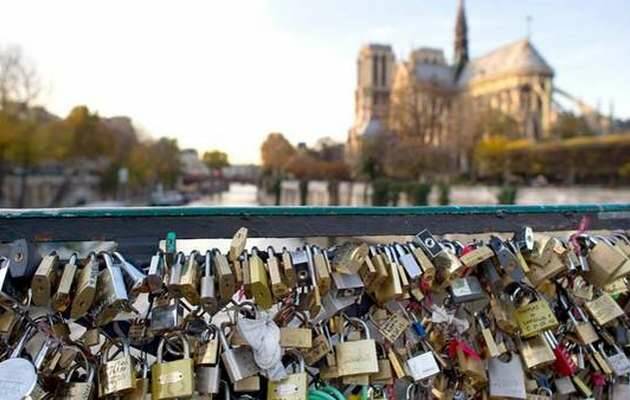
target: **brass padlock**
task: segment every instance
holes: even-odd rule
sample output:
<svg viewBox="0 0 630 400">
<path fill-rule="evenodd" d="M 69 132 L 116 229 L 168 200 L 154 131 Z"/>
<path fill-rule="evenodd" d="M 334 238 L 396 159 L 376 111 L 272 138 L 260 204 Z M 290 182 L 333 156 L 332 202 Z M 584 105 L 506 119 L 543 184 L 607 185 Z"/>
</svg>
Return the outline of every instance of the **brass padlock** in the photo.
<svg viewBox="0 0 630 400">
<path fill-rule="evenodd" d="M 267 246 L 267 264 L 269 271 L 270 282 L 271 286 L 271 290 L 274 297 L 278 298 L 282 298 L 289 294 L 289 289 L 284 280 L 280 268 L 280 264 L 277 256 L 272 246 Z"/>
<path fill-rule="evenodd" d="M 184 297 L 191 305 L 200 305 L 200 298 L 199 283 L 201 274 L 200 273 L 200 265 L 198 261 L 199 255 L 199 251 L 192 251 L 182 269 L 182 270 L 178 286 L 181 297 Z"/>
<path fill-rule="evenodd" d="M 85 264 L 78 274 L 76 281 L 76 286 L 74 298 L 72 302 L 70 315 L 72 319 L 77 319 L 87 314 L 89 309 L 92 305 L 96 294 L 97 285 L 99 273 L 99 265 L 97 257 L 95 253 L 90 253 Z"/>
<path fill-rule="evenodd" d="M 77 268 L 76 261 L 77 263 L 77 255 L 75 252 L 65 265 L 56 291 L 52 299 L 52 308 L 57 312 L 64 312 L 69 307 L 71 302 L 70 295 Z"/>
<path fill-rule="evenodd" d="M 132 310 L 127 293 L 121 269 L 113 264 L 111 256 L 106 253 L 102 253 L 105 265 L 105 269 L 99 272 L 96 295 L 94 301 L 91 313 L 97 325 L 102 326 L 112 321 L 120 312 Z"/>
<path fill-rule="evenodd" d="M 312 340 L 312 330 L 309 326 L 309 321 L 305 314 L 297 310 L 294 314 L 300 322 L 299 326 L 288 326 L 280 327 L 280 346 L 284 348 L 310 349 L 313 345 Z"/>
<path fill-rule="evenodd" d="M 556 359 L 555 355 L 547 342 L 540 334 L 532 338 L 522 341 L 519 349 L 522 358 L 525 364 L 526 368 L 530 370 L 545 367 L 553 363 Z"/>
<path fill-rule="evenodd" d="M 153 399 L 157 400 L 181 398 L 192 396 L 194 391 L 194 380 L 193 361 L 190 357 L 190 351 L 188 342 L 182 334 L 176 333 L 169 333 L 162 338 L 158 346 L 157 355 L 157 360 L 151 369 L 151 383 Z M 168 339 L 175 338 L 182 342 L 183 350 L 183 359 L 167 362 L 163 362 L 164 345 Z"/>
<path fill-rule="evenodd" d="M 123 393 L 134 390 L 136 386 L 136 374 L 133 360 L 131 356 L 128 341 L 118 338 L 106 341 L 100 351 L 99 386 L 99 396 L 107 396 L 116 393 Z M 111 348 L 115 344 L 123 347 L 123 354 L 116 359 L 110 360 L 109 355 Z"/>
<path fill-rule="evenodd" d="M 587 257 L 590 270 L 585 272 L 583 276 L 591 283 L 598 287 L 602 287 L 613 281 L 617 278 L 617 272 L 630 262 L 627 256 L 609 241 L 601 237 L 597 238 L 589 237 L 592 246 L 588 252 Z"/>
<path fill-rule="evenodd" d="M 369 250 L 368 246 L 364 243 L 347 242 L 336 247 L 331 261 L 332 269 L 337 272 L 354 274 L 358 272 L 368 254 Z"/>
<path fill-rule="evenodd" d="M 373 296 L 378 304 L 383 304 L 391 300 L 399 299 L 403 297 L 403 291 L 398 269 L 398 265 L 394 263 L 391 254 L 386 247 L 384 251 L 386 257 L 384 262 L 388 269 L 388 277 L 382 285 L 373 292 Z"/>
<path fill-rule="evenodd" d="M 370 375 L 370 383 L 373 384 L 385 385 L 389 385 L 394 383 L 394 374 L 391 363 L 387 356 L 387 353 L 383 345 L 377 342 L 377 351 L 379 370 L 377 373 Z"/>
<path fill-rule="evenodd" d="M 47 306 L 50 302 L 53 288 L 56 286 L 58 275 L 58 271 L 59 257 L 55 251 L 43 257 L 32 279 L 31 284 L 32 297 L 31 300 L 34 305 L 41 306 Z"/>
<path fill-rule="evenodd" d="M 361 327 L 365 334 L 365 339 L 350 341 L 345 341 L 345 332 L 340 337 L 341 341 L 335 347 L 337 366 L 339 376 L 343 376 L 363 374 L 372 374 L 378 372 L 378 360 L 375 341 L 370 338 L 369 330 L 365 322 L 357 318 L 349 318 L 349 325 L 357 324 Z"/>
<path fill-rule="evenodd" d="M 586 309 L 599 325 L 603 326 L 624 315 L 624 311 L 619 305 L 609 294 L 604 292 L 597 298 L 591 301 L 586 302 L 585 305 Z"/>
<path fill-rule="evenodd" d="M 295 269 L 293 268 L 293 264 L 290 252 L 284 247 L 281 255 L 282 261 L 282 266 L 283 278 L 285 279 L 287 287 L 291 288 L 295 288 L 297 285 L 297 279 Z"/>
<path fill-rule="evenodd" d="M 287 377 L 277 382 L 270 381 L 267 387 L 267 400 L 306 400 L 308 397 L 308 377 L 304 365 L 304 359 L 302 358 L 302 354 L 296 351 L 290 351 L 286 353 L 294 358 L 298 365 L 297 371 L 287 375 Z"/>
<path fill-rule="evenodd" d="M 326 355 L 331 353 L 333 350 L 330 340 L 327 336 L 325 332 L 326 326 L 318 325 L 313 328 L 314 332 L 314 337 L 312 340 L 312 345 L 309 349 L 305 349 L 303 352 L 305 363 L 311 366 L 323 359 Z"/>
<path fill-rule="evenodd" d="M 307 246 L 307 251 L 310 251 L 313 259 L 313 267 L 315 274 L 316 281 L 318 286 L 319 292 L 321 296 L 325 296 L 331 288 L 332 282 L 331 273 L 330 268 L 328 264 L 327 253 L 326 253 L 315 246 Z"/>
<path fill-rule="evenodd" d="M 553 329 L 557 327 L 559 323 L 548 302 L 540 298 L 537 292 L 532 288 L 521 283 L 512 294 L 512 301 L 523 296 L 528 296 L 532 301 L 530 303 L 517 307 L 514 311 L 514 317 L 519 327 L 521 336 L 527 338 L 532 337 L 546 330 Z"/>
<path fill-rule="evenodd" d="M 218 361 L 219 349 L 218 328 L 214 325 L 210 324 L 202 336 L 195 353 L 195 361 L 196 365 L 215 365 Z"/>
<path fill-rule="evenodd" d="M 146 354 L 144 354 L 140 361 L 141 368 L 140 375 L 136 379 L 136 386 L 134 390 L 125 393 L 121 395 L 121 400 L 147 400 L 151 399 L 150 386 L 150 382 L 148 374 L 149 370 L 148 362 L 146 359 Z"/>
<path fill-rule="evenodd" d="M 95 371 L 94 367 L 87 359 L 85 355 L 81 350 L 77 348 L 78 352 L 81 356 L 80 358 L 84 361 L 83 367 L 85 368 L 87 375 L 84 381 L 78 382 L 72 382 L 73 373 L 77 371 L 82 365 L 77 363 L 66 372 L 66 378 L 64 383 L 58 387 L 55 395 L 55 399 L 66 400 L 89 400 L 93 398 L 94 392 L 94 384 Z"/>
<path fill-rule="evenodd" d="M 235 277 L 233 272 L 229 265 L 227 257 L 221 253 L 218 249 L 213 249 L 215 271 L 217 278 L 219 289 L 220 298 L 225 302 L 229 301 L 233 296 L 237 288 L 236 289 Z M 245 280 L 244 275 L 242 280 Z"/>
<path fill-rule="evenodd" d="M 245 248 L 248 234 L 248 229 L 242 226 L 235 234 L 232 239 L 230 246 L 230 249 L 228 253 L 228 259 L 233 262 L 237 260 L 242 253 Z"/>
<path fill-rule="evenodd" d="M 270 309 L 274 302 L 269 285 L 268 275 L 264 263 L 258 254 L 256 246 L 254 247 L 249 258 L 249 265 L 251 284 L 251 288 L 252 294 L 258 306 L 263 309 Z"/>
</svg>

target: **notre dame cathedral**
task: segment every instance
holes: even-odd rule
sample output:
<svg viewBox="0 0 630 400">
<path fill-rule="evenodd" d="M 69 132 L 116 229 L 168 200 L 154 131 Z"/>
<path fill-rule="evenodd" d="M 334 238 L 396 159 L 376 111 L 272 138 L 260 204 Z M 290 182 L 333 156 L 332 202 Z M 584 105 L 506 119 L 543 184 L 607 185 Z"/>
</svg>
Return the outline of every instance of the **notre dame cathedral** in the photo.
<svg viewBox="0 0 630 400">
<path fill-rule="evenodd" d="M 465 135 L 470 135 L 471 116 L 489 109 L 498 110 L 512 117 L 518 124 L 520 134 L 532 139 L 539 139 L 548 135 L 553 118 L 552 112 L 553 70 L 527 38 L 500 47 L 478 58 L 470 58 L 468 47 L 468 30 L 463 0 L 460 0 L 457 10 L 453 62 L 447 62 L 442 49 L 422 47 L 413 51 L 407 60 L 396 62 L 391 45 L 369 44 L 360 49 L 357 64 L 358 81 L 355 96 L 355 121 L 349 132 L 346 150 L 349 163 L 354 164 L 358 157 L 363 139 L 402 130 L 405 117 L 400 115 L 400 111 L 411 108 L 416 118 L 414 132 L 422 137 L 422 143 L 428 146 L 445 146 L 465 143 Z M 459 160 L 459 168 L 466 169 L 467 160 Z"/>
</svg>

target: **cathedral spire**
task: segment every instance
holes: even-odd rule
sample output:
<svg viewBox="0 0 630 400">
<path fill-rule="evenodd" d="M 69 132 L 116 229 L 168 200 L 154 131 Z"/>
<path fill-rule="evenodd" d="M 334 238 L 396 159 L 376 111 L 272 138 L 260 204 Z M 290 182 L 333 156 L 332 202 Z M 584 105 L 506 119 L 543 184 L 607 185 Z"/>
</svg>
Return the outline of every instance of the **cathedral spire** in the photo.
<svg viewBox="0 0 630 400">
<path fill-rule="evenodd" d="M 464 0 L 459 0 L 456 20 L 454 52 L 454 63 L 456 66 L 459 73 L 469 59 L 468 54 L 468 45 L 467 24 L 465 11 Z"/>
</svg>

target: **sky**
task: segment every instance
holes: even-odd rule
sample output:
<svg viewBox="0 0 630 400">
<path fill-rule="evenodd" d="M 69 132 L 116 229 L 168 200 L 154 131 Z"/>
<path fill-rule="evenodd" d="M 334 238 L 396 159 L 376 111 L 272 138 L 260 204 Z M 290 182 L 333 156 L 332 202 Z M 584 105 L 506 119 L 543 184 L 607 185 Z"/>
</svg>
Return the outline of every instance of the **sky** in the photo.
<svg viewBox="0 0 630 400">
<path fill-rule="evenodd" d="M 147 135 L 176 137 L 181 147 L 200 150 L 219 149 L 227 151 L 233 163 L 259 162 L 259 146 L 269 132 L 280 131 L 291 141 L 311 143 L 326 135 L 343 142 L 353 121 L 357 55 L 361 45 L 372 42 L 392 44 L 398 59 L 406 58 L 413 47 L 439 47 L 451 58 L 457 0 L 222 0 L 159 1 L 0 0 L 4 17 L 0 27 L 0 46 L 19 45 L 38 70 L 45 85 L 40 102 L 53 112 L 64 117 L 75 105 L 84 104 L 104 116 L 127 115 Z M 477 57 L 499 46 L 527 36 L 526 16 L 531 16 L 531 40 L 556 72 L 555 85 L 608 113 L 612 100 L 615 116 L 630 118 L 630 87 L 627 70 L 630 60 L 630 13 L 624 0 L 467 0 L 470 56 Z"/>
</svg>

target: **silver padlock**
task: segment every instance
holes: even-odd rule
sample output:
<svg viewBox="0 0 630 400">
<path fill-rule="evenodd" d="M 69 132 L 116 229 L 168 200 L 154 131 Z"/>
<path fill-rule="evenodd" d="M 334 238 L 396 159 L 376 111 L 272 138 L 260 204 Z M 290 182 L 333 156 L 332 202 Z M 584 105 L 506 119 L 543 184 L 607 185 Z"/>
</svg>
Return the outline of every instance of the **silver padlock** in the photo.
<svg viewBox="0 0 630 400">
<path fill-rule="evenodd" d="M 196 390 L 201 394 L 219 394 L 221 372 L 220 368 L 220 364 L 218 362 L 214 365 L 208 365 L 198 366 L 196 370 Z"/>
<path fill-rule="evenodd" d="M 626 355 L 616 344 L 612 344 L 612 348 L 614 349 L 614 353 L 609 355 L 609 352 L 604 351 L 604 344 L 600 342 L 599 348 L 601 353 L 605 354 L 606 360 L 617 377 L 624 376 L 630 374 L 630 361 Z"/>
<path fill-rule="evenodd" d="M 254 375 L 258 373 L 258 368 L 255 362 L 253 353 L 251 347 L 241 346 L 233 349 L 229 346 L 223 329 L 230 324 L 225 323 L 221 325 L 218 331 L 219 338 L 223 351 L 221 355 L 221 359 L 232 383 L 236 382 Z"/>
<path fill-rule="evenodd" d="M 151 331 L 156 332 L 161 332 L 174 329 L 180 325 L 181 319 L 181 314 L 178 299 L 171 299 L 167 304 L 156 306 L 151 310 L 150 327 Z"/>
<path fill-rule="evenodd" d="M 397 243 L 394 246 L 394 247 L 398 257 L 399 264 L 401 264 L 405 270 L 407 274 L 409 280 L 413 282 L 420 280 L 422 276 L 423 272 L 412 253 L 405 250 L 405 248 L 401 244 Z"/>
<path fill-rule="evenodd" d="M 114 264 L 111 256 L 107 253 L 101 253 L 106 268 L 100 271 L 98 277 L 96 294 L 91 311 L 91 314 L 99 326 L 104 325 L 112 321 L 120 312 L 127 311 L 131 309 L 122 271 L 119 265 Z"/>
<path fill-rule="evenodd" d="M 492 398 L 502 398 L 525 399 L 527 395 L 526 393 L 525 376 L 519 355 L 508 353 L 508 357 L 507 361 L 503 361 L 502 357 L 493 357 L 488 360 L 489 393 Z"/>
<path fill-rule="evenodd" d="M 160 293 L 162 289 L 165 270 L 165 259 L 164 255 L 162 251 L 158 251 L 157 254 L 153 255 L 150 261 L 149 268 L 147 275 L 147 284 L 149 293 L 154 294 Z"/>
<path fill-rule="evenodd" d="M 147 276 L 136 267 L 130 263 L 118 252 L 114 252 L 113 255 L 118 260 L 118 264 L 123 272 L 123 277 L 126 284 L 127 291 L 130 297 L 130 301 L 133 301 L 139 294 L 147 291 Z"/>
<path fill-rule="evenodd" d="M 438 374 L 440 370 L 439 366 L 432 351 L 425 351 L 421 354 L 411 357 L 406 361 L 405 366 L 407 374 L 416 382 L 429 378 Z M 421 342 L 423 348 L 425 343 Z"/>
<path fill-rule="evenodd" d="M 20 305 L 25 302 L 27 296 L 27 292 L 15 285 L 15 283 L 11 277 L 10 272 L 11 259 L 4 257 L 0 257 L 0 304 L 5 305 L 8 309 L 16 305 Z"/>
<path fill-rule="evenodd" d="M 214 272 L 213 256 L 211 251 L 207 251 L 205 255 L 204 264 L 204 274 L 201 278 L 200 297 L 201 303 L 206 310 L 211 314 L 218 311 L 218 300 L 216 296 L 216 276 Z"/>
<path fill-rule="evenodd" d="M 333 283 L 333 287 L 331 288 L 330 293 L 333 297 L 340 298 L 346 298 L 360 296 L 363 292 L 364 288 L 364 284 L 359 274 L 358 273 L 350 274 L 345 274 L 337 272 L 333 272 L 331 276 Z"/>
<path fill-rule="evenodd" d="M 19 358 L 27 342 L 32 336 L 35 330 L 34 328 L 29 328 L 26 332 L 20 339 L 8 359 L 0 362 L 0 398 L 4 400 L 22 400 L 33 392 L 37 384 L 37 373 L 36 368 L 31 362 L 24 358 Z"/>
<path fill-rule="evenodd" d="M 463 278 L 459 278 L 452 281 L 450 288 L 453 303 L 458 304 L 484 299 L 486 296 L 477 277 L 471 275 Z"/>
</svg>

